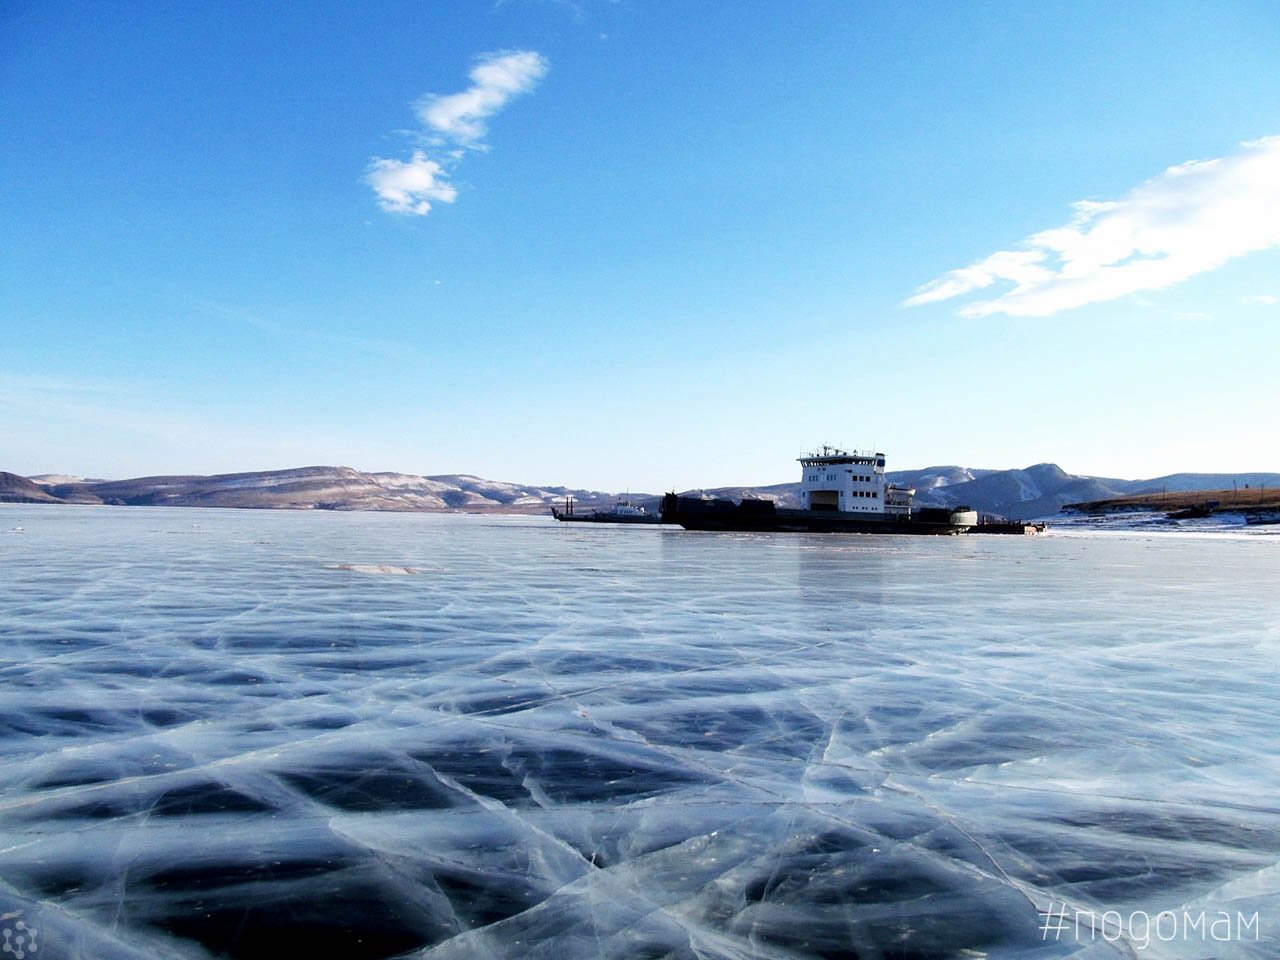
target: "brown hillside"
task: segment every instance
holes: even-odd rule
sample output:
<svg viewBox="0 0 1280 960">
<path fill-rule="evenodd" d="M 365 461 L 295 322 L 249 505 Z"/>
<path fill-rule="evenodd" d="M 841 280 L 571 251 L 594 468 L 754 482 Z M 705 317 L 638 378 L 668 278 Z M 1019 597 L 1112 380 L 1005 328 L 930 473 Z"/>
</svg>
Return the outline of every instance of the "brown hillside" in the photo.
<svg viewBox="0 0 1280 960">
<path fill-rule="evenodd" d="M 1216 503 L 1215 509 L 1223 511 L 1264 507 L 1280 507 L 1280 488 L 1266 487 L 1251 487 L 1239 489 L 1187 491 L 1136 495 L 1065 505 L 1064 510 L 1074 510 L 1086 513 L 1102 513 L 1132 510 L 1172 511 Z"/>
<path fill-rule="evenodd" d="M 15 503 L 61 503 L 59 499 L 51 495 L 34 483 L 24 477 L 7 472 L 0 471 L 0 502 Z"/>
</svg>

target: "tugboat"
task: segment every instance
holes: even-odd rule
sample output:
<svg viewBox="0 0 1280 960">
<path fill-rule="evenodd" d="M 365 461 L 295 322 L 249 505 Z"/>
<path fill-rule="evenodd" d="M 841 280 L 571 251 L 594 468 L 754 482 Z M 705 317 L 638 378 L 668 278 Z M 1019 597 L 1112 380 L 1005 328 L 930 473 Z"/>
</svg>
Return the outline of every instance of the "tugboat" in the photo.
<svg viewBox="0 0 1280 960">
<path fill-rule="evenodd" d="M 612 510 L 594 510 L 586 514 L 575 514 L 573 498 L 566 496 L 563 510 L 557 510 L 553 505 L 552 514 L 556 520 L 564 522 L 591 522 L 604 523 L 655 524 L 663 522 L 662 516 L 648 513 L 644 507 L 633 505 L 629 499 L 619 498 Z"/>
<path fill-rule="evenodd" d="M 747 498 L 740 501 L 683 497 L 669 492 L 662 501 L 662 521 L 678 524 L 690 530 L 897 534 L 961 534 L 978 525 L 978 513 L 968 507 L 946 508 L 913 508 L 914 489 L 886 482 L 884 453 L 851 451 L 825 446 L 798 458 L 802 471 L 799 509 L 779 508 L 773 500 Z"/>
</svg>

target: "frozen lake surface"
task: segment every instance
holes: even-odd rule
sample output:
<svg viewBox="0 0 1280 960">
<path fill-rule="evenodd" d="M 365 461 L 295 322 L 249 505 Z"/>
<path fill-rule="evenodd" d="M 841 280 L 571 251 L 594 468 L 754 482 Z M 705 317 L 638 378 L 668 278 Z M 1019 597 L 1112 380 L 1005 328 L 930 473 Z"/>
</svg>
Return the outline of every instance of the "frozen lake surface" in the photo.
<svg viewBox="0 0 1280 960">
<path fill-rule="evenodd" d="M 1120 533 L 948 538 L 696 534 L 668 528 L 557 524 L 542 518 L 10 506 L 0 509 L 0 911 L 7 958 L 20 937 L 32 958 L 593 958 L 1276 957 L 1280 952 L 1280 536 Z M 1168 939 L 1133 929 L 1132 917 L 1167 911 L 1181 924 Z"/>
</svg>

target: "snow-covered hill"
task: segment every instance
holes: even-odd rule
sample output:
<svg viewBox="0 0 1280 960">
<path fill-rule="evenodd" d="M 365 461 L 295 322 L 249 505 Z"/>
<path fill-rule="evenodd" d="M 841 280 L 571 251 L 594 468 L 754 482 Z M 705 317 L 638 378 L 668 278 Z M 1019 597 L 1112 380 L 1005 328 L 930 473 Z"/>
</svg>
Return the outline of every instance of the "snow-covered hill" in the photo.
<svg viewBox="0 0 1280 960">
<path fill-rule="evenodd" d="M 543 512 L 569 495 L 587 508 L 611 502 L 613 496 L 605 492 L 552 487 L 547 488 L 495 481 L 462 474 L 430 477 L 389 472 L 367 473 L 348 467 L 313 466 L 286 470 L 204 476 L 162 476 L 113 481 L 42 482 L 41 489 L 63 502 L 116 504 L 253 508 L 394 511 L 472 511 Z"/>
<path fill-rule="evenodd" d="M 1270 486 L 1280 482 L 1280 474 L 1270 473 L 1234 474 L 1179 474 L 1143 480 L 1127 480 L 1069 474 L 1055 464 L 1040 464 L 1023 469 L 996 471 L 973 471 L 977 475 L 973 480 L 930 489 L 918 489 L 917 502 L 924 505 L 968 505 L 983 512 L 998 514 L 1014 519 L 1029 519 L 1055 515 L 1066 504 L 1100 500 L 1148 492 L 1229 489 L 1234 485 Z"/>
</svg>

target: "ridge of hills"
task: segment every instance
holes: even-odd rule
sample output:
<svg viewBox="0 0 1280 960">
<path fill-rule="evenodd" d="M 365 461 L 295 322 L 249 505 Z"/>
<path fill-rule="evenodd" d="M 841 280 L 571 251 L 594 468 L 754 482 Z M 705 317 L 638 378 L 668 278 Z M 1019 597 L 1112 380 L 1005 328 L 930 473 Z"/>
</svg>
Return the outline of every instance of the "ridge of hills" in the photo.
<svg viewBox="0 0 1280 960">
<path fill-rule="evenodd" d="M 310 466 L 283 470 L 200 476 L 158 476 L 119 480 L 89 480 L 57 475 L 37 475 L 27 480 L 56 502 L 88 504 L 358 511 L 407 511 L 544 512 L 550 505 L 569 495 L 588 507 L 608 504 L 614 495 L 607 492 L 506 483 L 464 474 L 424 476 L 386 472 L 369 473 L 342 466 Z"/>
<path fill-rule="evenodd" d="M 544 513 L 567 496 L 574 498 L 579 510 L 606 509 L 615 503 L 618 493 L 558 486 L 541 486 L 495 481 L 467 474 L 417 475 L 388 472 L 364 472 L 341 466 L 313 466 L 290 469 L 204 476 L 158 476 L 119 480 L 98 480 L 52 474 L 25 477 L 0 471 L 0 502 L 90 504 L 359 511 Z M 985 513 L 1021 520 L 1054 515 L 1069 504 L 1131 496 L 1250 486 L 1280 486 L 1280 473 L 1203 474 L 1186 472 L 1138 481 L 1069 474 L 1056 464 L 1044 463 L 1022 469 L 998 470 L 943 466 L 887 473 L 890 482 L 917 488 L 916 502 L 923 506 L 968 506 Z M 798 506 L 799 483 L 711 488 L 699 492 L 718 497 L 768 496 L 783 506 Z M 655 494 L 629 494 L 631 501 L 655 510 L 660 497 Z"/>
</svg>

